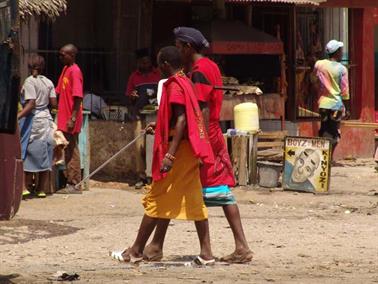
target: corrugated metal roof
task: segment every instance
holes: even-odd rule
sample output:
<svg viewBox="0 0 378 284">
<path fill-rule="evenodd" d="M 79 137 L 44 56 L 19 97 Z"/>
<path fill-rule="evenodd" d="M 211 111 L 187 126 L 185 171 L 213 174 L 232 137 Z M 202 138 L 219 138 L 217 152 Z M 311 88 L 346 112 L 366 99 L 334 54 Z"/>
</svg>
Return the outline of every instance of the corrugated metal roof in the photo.
<svg viewBox="0 0 378 284">
<path fill-rule="evenodd" d="M 328 0 L 225 0 L 226 3 L 241 3 L 260 2 L 281 3 L 293 4 L 300 5 L 307 4 L 318 5 L 327 1 Z"/>
<path fill-rule="evenodd" d="M 60 15 L 62 13 L 66 11 L 67 7 L 67 0 L 19 0 L 19 6 L 20 14 L 21 18 L 26 18 L 30 16 L 44 16 L 53 19 Z"/>
</svg>

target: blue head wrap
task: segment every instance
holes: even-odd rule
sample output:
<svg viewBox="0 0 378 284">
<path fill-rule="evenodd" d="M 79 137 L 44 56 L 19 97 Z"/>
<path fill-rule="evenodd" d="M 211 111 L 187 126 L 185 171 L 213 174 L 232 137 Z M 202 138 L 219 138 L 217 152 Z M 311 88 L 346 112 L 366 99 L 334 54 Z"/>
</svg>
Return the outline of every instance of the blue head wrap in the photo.
<svg viewBox="0 0 378 284">
<path fill-rule="evenodd" d="M 174 34 L 176 39 L 181 41 L 184 42 L 189 43 L 195 47 L 199 49 L 209 48 L 209 43 L 207 40 L 199 30 L 193 28 L 187 27 L 178 27 L 174 29 Z"/>
</svg>

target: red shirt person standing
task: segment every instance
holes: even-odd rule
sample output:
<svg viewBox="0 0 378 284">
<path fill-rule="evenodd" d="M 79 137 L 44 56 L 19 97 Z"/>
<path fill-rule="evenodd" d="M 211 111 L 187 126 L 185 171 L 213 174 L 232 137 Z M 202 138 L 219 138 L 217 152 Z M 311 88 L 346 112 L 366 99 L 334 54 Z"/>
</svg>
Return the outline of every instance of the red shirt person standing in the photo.
<svg viewBox="0 0 378 284">
<path fill-rule="evenodd" d="M 60 49 L 59 54 L 60 59 L 65 66 L 64 67 L 60 76 L 56 90 L 59 99 L 58 108 L 58 130 L 62 131 L 69 144 L 65 150 L 65 167 L 66 165 L 65 175 L 67 179 L 67 184 L 66 188 L 60 190 L 56 193 L 68 194 L 73 193 L 80 193 L 82 192 L 74 187 L 80 182 L 81 178 L 80 155 L 78 145 L 78 136 L 80 132 L 82 124 L 82 110 L 83 88 L 83 78 L 82 73 L 78 65 L 75 63 L 78 50 L 73 44 L 68 44 Z"/>
<path fill-rule="evenodd" d="M 152 65 L 152 61 L 148 49 L 147 48 L 136 50 L 137 66 L 137 70 L 132 73 L 129 78 L 126 91 L 127 103 L 129 114 L 129 120 L 139 120 L 139 113 L 141 109 L 145 106 L 151 103 L 150 100 L 156 98 L 158 82 L 160 81 L 161 77 L 160 72 Z"/>
</svg>

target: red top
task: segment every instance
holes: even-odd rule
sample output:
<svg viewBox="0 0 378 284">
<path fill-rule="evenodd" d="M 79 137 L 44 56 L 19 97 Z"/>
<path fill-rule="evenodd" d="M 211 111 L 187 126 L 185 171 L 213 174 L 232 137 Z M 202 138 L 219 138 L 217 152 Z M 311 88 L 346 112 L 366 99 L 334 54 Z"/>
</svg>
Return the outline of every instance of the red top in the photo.
<svg viewBox="0 0 378 284">
<path fill-rule="evenodd" d="M 130 95 L 132 91 L 136 90 L 140 87 L 143 87 L 143 85 L 149 86 L 150 85 L 157 85 L 161 78 L 160 72 L 156 69 L 153 69 L 152 71 L 146 74 L 144 74 L 139 71 L 138 70 L 132 73 L 128 81 L 127 87 L 125 95 L 128 96 Z"/>
<path fill-rule="evenodd" d="M 195 62 L 193 66 L 192 71 L 191 78 L 195 86 L 197 93 L 198 100 L 202 102 L 207 102 L 210 112 L 210 121 L 213 122 L 219 123 L 221 107 L 222 107 L 223 95 L 223 90 L 215 90 L 212 86 L 223 86 L 223 83 L 220 71 L 216 63 L 208 58 L 204 57 Z"/>
<path fill-rule="evenodd" d="M 215 160 L 215 162 L 212 166 L 204 165 L 201 169 L 201 181 L 203 186 L 207 187 L 223 185 L 234 186 L 235 182 L 232 166 L 222 132 L 219 124 L 220 114 L 223 98 L 223 90 L 214 90 L 214 86 L 222 86 L 223 84 L 220 71 L 217 65 L 211 60 L 205 57 L 203 57 L 194 63 L 192 70 L 191 78 L 195 86 L 197 97 L 200 102 L 206 102 L 208 105 L 210 114 L 209 121 L 209 126 L 208 133 L 210 142 L 212 147 Z"/>
<path fill-rule="evenodd" d="M 71 118 L 73 110 L 74 102 L 74 97 L 83 98 L 83 78 L 81 70 L 77 64 L 74 64 L 70 66 L 65 66 L 63 69 L 56 88 L 56 92 L 59 96 L 58 115 L 58 121 L 57 125 L 58 129 L 64 132 L 68 132 L 66 127 L 67 121 Z M 80 133 L 81 128 L 82 124 L 82 106 L 81 106 L 77 115 L 75 125 L 73 130 L 70 134 L 75 134 Z"/>
<path fill-rule="evenodd" d="M 163 85 L 162 96 L 157 116 L 157 123 L 155 131 L 155 136 L 153 152 L 152 173 L 153 180 L 157 181 L 165 177 L 167 175 L 160 172 L 162 161 L 169 148 L 169 127 L 172 113 L 171 112 L 171 104 L 180 104 L 185 106 L 187 130 L 188 138 L 191 144 L 194 155 L 204 163 L 204 165 L 211 165 L 214 161 L 211 148 L 205 128 L 201 111 L 192 85 L 189 79 L 184 75 L 173 75 Z"/>
</svg>

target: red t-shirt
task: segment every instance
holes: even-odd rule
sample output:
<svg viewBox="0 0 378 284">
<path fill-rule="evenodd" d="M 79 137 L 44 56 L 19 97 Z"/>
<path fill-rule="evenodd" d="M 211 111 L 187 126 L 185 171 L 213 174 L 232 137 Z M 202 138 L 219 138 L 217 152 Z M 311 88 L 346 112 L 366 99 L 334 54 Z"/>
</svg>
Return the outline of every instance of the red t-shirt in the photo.
<svg viewBox="0 0 378 284">
<path fill-rule="evenodd" d="M 212 165 L 205 165 L 201 167 L 201 182 L 204 187 L 209 187 L 222 185 L 235 186 L 235 181 L 231 161 L 227 150 L 222 131 L 219 124 L 221 110 L 223 98 L 223 90 L 215 90 L 214 86 L 222 86 L 223 84 L 220 71 L 216 63 L 205 57 L 203 57 L 195 62 L 192 69 L 191 78 L 195 88 L 197 97 L 200 102 L 205 102 L 208 104 L 209 112 L 209 128 L 208 130 L 209 140 L 212 147 L 215 159 L 215 163 Z"/>
<path fill-rule="evenodd" d="M 168 98 L 168 102 L 171 104 L 176 104 L 185 105 L 185 96 L 184 91 L 181 86 L 177 83 L 173 81 L 168 85 L 167 90 Z"/>
<path fill-rule="evenodd" d="M 65 66 L 63 69 L 56 88 L 56 92 L 59 96 L 58 113 L 58 123 L 57 125 L 58 129 L 64 132 L 68 132 L 66 127 L 67 121 L 71 118 L 74 104 L 74 97 L 83 98 L 83 78 L 81 70 L 77 64 L 73 64 L 72 66 Z M 75 134 L 80 133 L 81 128 L 82 124 L 82 106 L 81 106 L 77 115 L 75 125 L 73 130 L 70 134 Z"/>
<path fill-rule="evenodd" d="M 137 89 L 146 85 L 146 87 L 150 86 L 150 85 L 155 87 L 153 88 L 157 88 L 157 83 L 161 80 L 161 76 L 159 71 L 155 69 L 152 70 L 152 71 L 146 74 L 141 73 L 140 71 L 136 71 L 132 73 L 128 81 L 127 87 L 125 95 L 128 96 L 130 95 L 132 91 L 137 90 Z"/>
<path fill-rule="evenodd" d="M 208 58 L 204 57 L 196 61 L 192 67 L 192 71 L 191 78 L 196 90 L 197 97 L 200 102 L 207 102 L 209 107 L 210 115 L 210 123 L 212 122 L 219 123 L 221 109 L 222 105 L 223 97 L 223 91 L 214 89 L 214 86 L 223 86 L 222 77 L 219 68 L 216 63 Z"/>
</svg>

